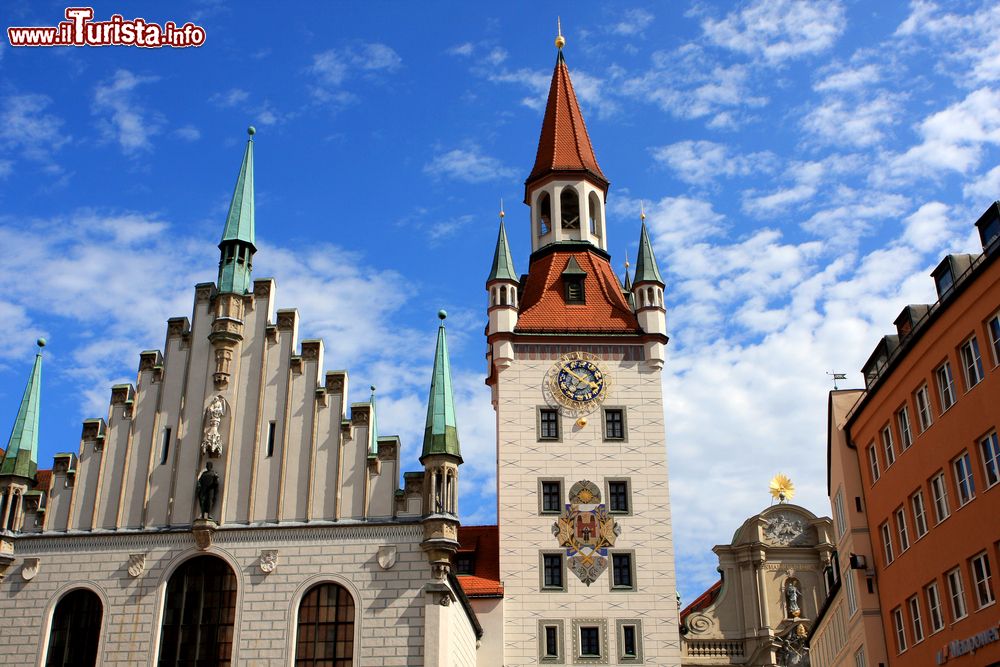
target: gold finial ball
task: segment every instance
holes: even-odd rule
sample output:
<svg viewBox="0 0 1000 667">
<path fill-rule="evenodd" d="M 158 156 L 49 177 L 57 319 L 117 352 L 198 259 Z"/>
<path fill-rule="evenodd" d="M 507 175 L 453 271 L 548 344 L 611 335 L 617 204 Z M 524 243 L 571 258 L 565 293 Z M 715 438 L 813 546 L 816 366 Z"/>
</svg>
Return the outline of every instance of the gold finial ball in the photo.
<svg viewBox="0 0 1000 667">
<path fill-rule="evenodd" d="M 560 33 L 555 40 L 555 45 L 558 49 L 562 49 L 566 44 L 566 40 Z"/>
</svg>

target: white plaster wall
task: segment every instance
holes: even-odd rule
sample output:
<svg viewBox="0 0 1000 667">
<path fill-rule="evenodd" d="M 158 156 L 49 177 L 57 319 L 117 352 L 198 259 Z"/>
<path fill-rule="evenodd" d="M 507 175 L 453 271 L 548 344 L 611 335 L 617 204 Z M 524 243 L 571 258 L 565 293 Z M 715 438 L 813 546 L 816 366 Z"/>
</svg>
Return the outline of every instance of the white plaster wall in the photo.
<svg viewBox="0 0 1000 667">
<path fill-rule="evenodd" d="M 503 640 L 504 618 L 503 598 L 472 598 L 470 602 L 476 614 L 484 633 L 477 654 L 477 667 L 499 667 L 503 665 L 504 644 Z"/>
</svg>

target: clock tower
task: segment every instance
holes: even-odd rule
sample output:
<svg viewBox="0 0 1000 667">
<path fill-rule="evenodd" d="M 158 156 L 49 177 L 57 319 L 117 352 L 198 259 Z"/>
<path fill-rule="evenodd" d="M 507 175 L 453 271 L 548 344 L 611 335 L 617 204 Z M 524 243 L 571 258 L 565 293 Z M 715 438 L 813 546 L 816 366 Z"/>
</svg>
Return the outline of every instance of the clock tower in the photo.
<svg viewBox="0 0 1000 667">
<path fill-rule="evenodd" d="M 500 578 L 503 583 L 503 665 L 572 664 L 680 664 L 676 583 L 666 457 L 661 376 L 667 341 L 663 283 L 643 220 L 634 282 L 621 283 L 611 266 L 605 205 L 609 184 L 597 161 L 562 52 L 565 41 L 561 35 L 535 162 L 525 184 L 525 202 L 530 208 L 528 274 L 516 275 L 502 215 L 488 287 L 488 376 L 497 422 Z"/>
</svg>

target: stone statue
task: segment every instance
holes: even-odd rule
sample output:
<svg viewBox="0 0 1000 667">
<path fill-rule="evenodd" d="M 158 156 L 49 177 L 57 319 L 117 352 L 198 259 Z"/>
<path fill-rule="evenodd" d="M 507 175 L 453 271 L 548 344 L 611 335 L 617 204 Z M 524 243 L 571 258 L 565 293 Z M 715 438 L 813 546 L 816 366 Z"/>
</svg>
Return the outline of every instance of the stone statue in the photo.
<svg viewBox="0 0 1000 667">
<path fill-rule="evenodd" d="M 206 468 L 199 477 L 197 483 L 197 492 L 201 513 L 200 518 L 205 519 L 211 519 L 211 512 L 217 497 L 219 485 L 219 480 L 218 475 L 213 469 L 213 463 L 210 461 L 206 463 Z"/>
<path fill-rule="evenodd" d="M 219 456 L 222 452 L 222 437 L 219 428 L 226 411 L 226 405 L 222 396 L 215 396 L 206 409 L 204 435 L 202 445 L 202 453 L 211 456 Z"/>
<path fill-rule="evenodd" d="M 801 615 L 801 601 L 802 595 L 798 586 L 798 582 L 794 577 L 787 580 L 785 587 L 785 598 L 788 617 L 797 618 Z"/>
</svg>

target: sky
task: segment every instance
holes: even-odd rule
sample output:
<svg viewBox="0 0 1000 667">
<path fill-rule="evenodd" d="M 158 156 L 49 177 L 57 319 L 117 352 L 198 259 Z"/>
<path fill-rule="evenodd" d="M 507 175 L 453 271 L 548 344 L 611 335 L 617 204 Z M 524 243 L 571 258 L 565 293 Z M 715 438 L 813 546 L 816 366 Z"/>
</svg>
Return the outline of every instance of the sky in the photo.
<svg viewBox="0 0 1000 667">
<path fill-rule="evenodd" d="M 106 415 L 111 384 L 135 380 L 140 350 L 162 348 L 167 317 L 191 315 L 194 284 L 216 279 L 218 244 L 250 123 L 255 126 L 257 277 L 276 277 L 278 306 L 300 309 L 300 338 L 323 337 L 328 369 L 349 368 L 357 401 L 377 384 L 380 429 L 403 437 L 404 469 L 417 469 L 439 308 L 446 310 L 462 450 L 461 515 L 465 524 L 495 522 L 495 435 L 485 371 L 486 280 L 495 243 L 501 197 L 516 270 L 526 272 L 530 246 L 523 183 L 533 163 L 552 68 L 557 15 L 567 40 L 564 52 L 600 165 L 612 184 L 608 198 L 608 247 L 619 272 L 638 247 L 640 200 L 665 282 L 670 340 L 663 382 L 678 585 L 685 604 L 717 579 L 712 545 L 726 543 L 743 521 L 769 505 L 768 480 L 780 471 L 795 481 L 797 503 L 828 517 L 825 459 L 829 371 L 848 373 L 840 388 L 861 386 L 860 367 L 904 305 L 935 300 L 930 272 L 946 253 L 977 251 L 974 222 L 1000 192 L 1000 46 L 990 28 L 1000 23 L 1000 4 L 753 0 L 739 3 L 682 2 L 302 3 L 278 13 L 273 2 L 94 3 L 95 16 L 195 23 L 205 29 L 205 44 L 196 48 L 16 48 L 0 43 L 0 428 L 12 426 L 38 336 L 46 337 L 39 464 L 49 467 L 53 453 L 78 450 L 81 419 Z M 56 26 L 66 5 L 5 1 L 2 25 Z"/>
</svg>

